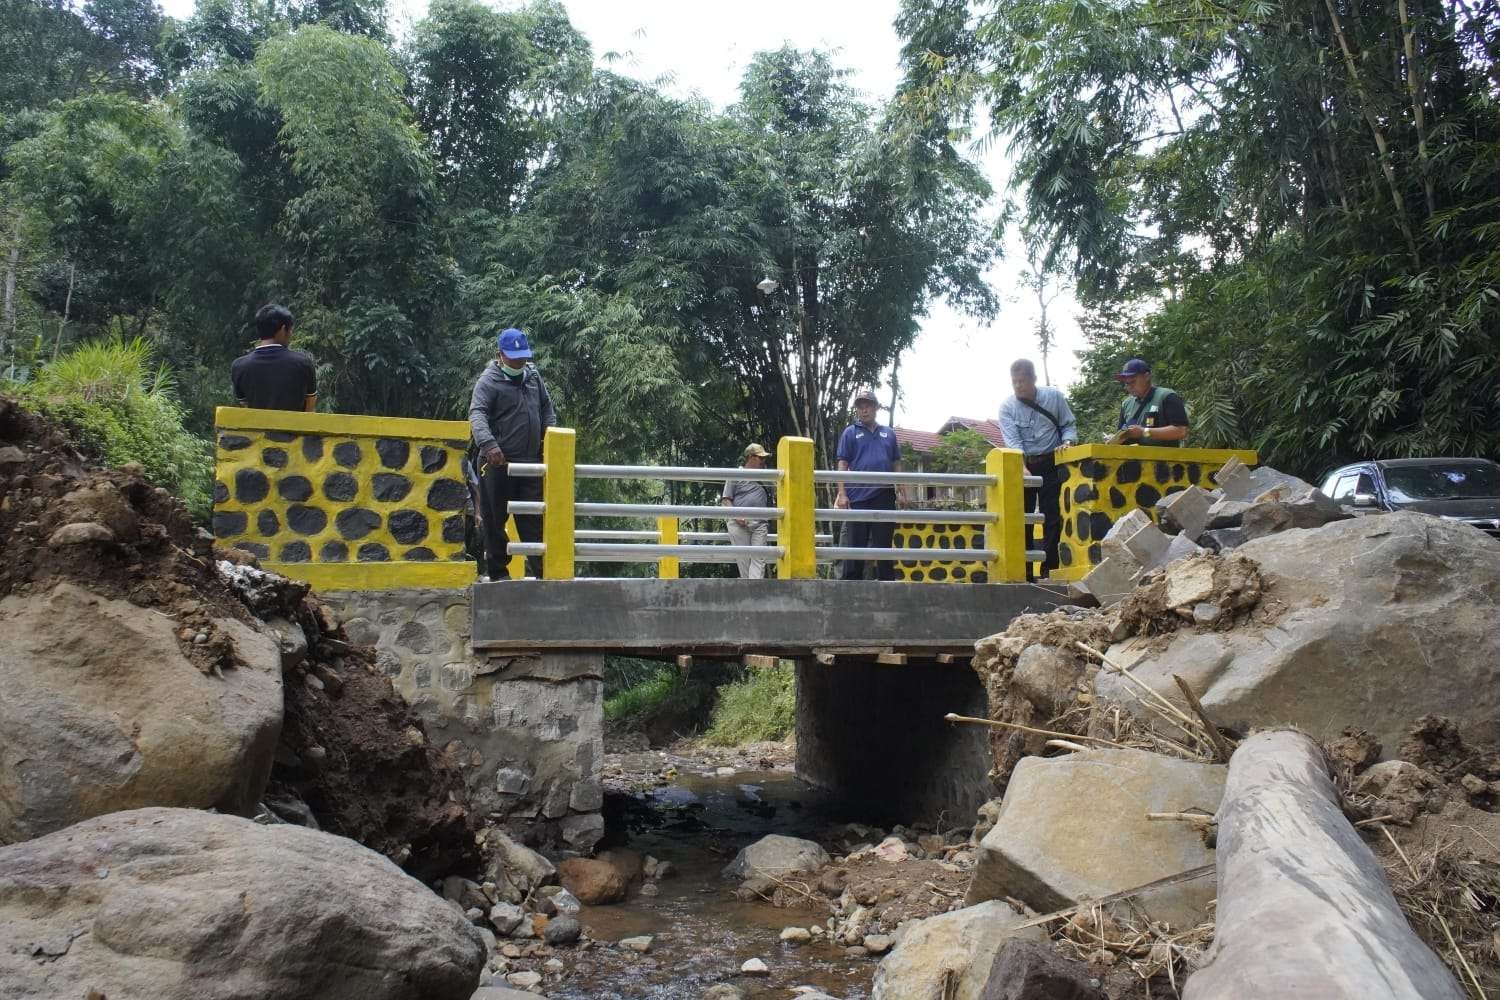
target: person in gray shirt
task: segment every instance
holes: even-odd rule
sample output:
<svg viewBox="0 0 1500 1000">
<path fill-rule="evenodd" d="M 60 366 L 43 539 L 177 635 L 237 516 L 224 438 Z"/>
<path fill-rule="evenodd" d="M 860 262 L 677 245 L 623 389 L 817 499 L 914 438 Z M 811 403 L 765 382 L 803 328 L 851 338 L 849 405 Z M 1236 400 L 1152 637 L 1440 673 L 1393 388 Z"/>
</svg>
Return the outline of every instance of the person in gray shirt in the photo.
<svg viewBox="0 0 1500 1000">
<path fill-rule="evenodd" d="M 1006 447 L 1023 451 L 1028 472 L 1043 479 L 1040 488 L 1025 490 L 1027 511 L 1039 510 L 1043 515 L 1044 576 L 1057 567 L 1061 529 L 1060 480 L 1054 456 L 1057 450 L 1079 443 L 1076 422 L 1063 391 L 1052 387 L 1037 385 L 1035 366 L 1030 360 L 1020 359 L 1010 367 L 1013 395 L 1000 405 L 999 422 Z M 1033 525 L 1027 524 L 1026 529 L 1028 548 L 1033 548 Z M 1033 574 L 1028 562 L 1028 579 Z"/>
<path fill-rule="evenodd" d="M 737 480 L 728 480 L 725 485 L 721 498 L 721 506 L 760 508 L 771 507 L 771 494 L 769 484 L 764 482 Z M 763 546 L 767 545 L 768 521 L 732 518 L 726 522 L 731 545 L 740 546 Z M 766 558 L 745 556 L 737 558 L 739 577 L 750 579 L 761 579 L 765 577 Z M 752 443 L 744 449 L 742 467 L 749 469 L 764 468 L 769 453 L 759 444 Z"/>
</svg>

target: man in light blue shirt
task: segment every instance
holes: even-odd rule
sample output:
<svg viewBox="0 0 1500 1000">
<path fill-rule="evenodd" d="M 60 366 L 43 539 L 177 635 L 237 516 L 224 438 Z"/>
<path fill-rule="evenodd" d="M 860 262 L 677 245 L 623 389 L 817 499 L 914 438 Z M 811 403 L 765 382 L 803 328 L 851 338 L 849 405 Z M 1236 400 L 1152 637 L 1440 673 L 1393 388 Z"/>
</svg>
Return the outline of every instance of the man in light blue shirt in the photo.
<svg viewBox="0 0 1500 1000">
<path fill-rule="evenodd" d="M 1033 362 L 1023 359 L 1012 363 L 1010 371 L 1014 395 L 1001 404 L 998 420 L 1006 447 L 1021 450 L 1029 473 L 1042 478 L 1041 488 L 1025 490 L 1027 511 L 1039 510 L 1043 516 L 1043 549 L 1046 554 L 1042 572 L 1044 577 L 1057 567 L 1059 538 L 1061 533 L 1060 484 L 1054 453 L 1058 450 L 1078 443 L 1076 420 L 1062 391 L 1052 387 L 1038 387 Z M 1028 549 L 1033 545 L 1034 527 L 1028 523 L 1026 530 Z"/>
</svg>

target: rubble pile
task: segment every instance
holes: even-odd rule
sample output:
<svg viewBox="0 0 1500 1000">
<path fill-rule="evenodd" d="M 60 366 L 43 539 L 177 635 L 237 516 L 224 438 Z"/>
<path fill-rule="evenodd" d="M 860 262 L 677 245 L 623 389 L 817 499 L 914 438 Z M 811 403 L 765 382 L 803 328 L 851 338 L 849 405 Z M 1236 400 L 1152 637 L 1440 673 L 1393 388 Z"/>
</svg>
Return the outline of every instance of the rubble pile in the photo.
<svg viewBox="0 0 1500 1000">
<path fill-rule="evenodd" d="M 1218 488 L 1209 491 L 1195 485 L 1166 495 L 1155 503 L 1156 519 L 1137 509 L 1118 519 L 1101 543 L 1102 561 L 1082 580 L 1072 586 L 1073 597 L 1080 602 L 1109 606 L 1127 597 L 1154 570 L 1203 552 L 1225 552 L 1253 540 L 1294 528 L 1312 528 L 1354 516 L 1309 483 L 1266 466 L 1251 470 L 1234 457 L 1213 476 Z"/>
</svg>

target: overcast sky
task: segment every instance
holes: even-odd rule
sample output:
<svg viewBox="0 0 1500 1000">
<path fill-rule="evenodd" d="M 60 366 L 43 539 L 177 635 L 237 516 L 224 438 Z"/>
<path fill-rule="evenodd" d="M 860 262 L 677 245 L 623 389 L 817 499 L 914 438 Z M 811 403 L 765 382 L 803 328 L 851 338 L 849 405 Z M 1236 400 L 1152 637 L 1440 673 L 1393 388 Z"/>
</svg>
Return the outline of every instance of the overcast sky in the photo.
<svg viewBox="0 0 1500 1000">
<path fill-rule="evenodd" d="M 836 64 L 851 70 L 850 83 L 877 105 L 891 96 L 900 77 L 900 41 L 892 26 L 900 0 L 768 0 L 746 5 L 711 5 L 698 0 L 563 0 L 572 22 L 590 41 L 598 61 L 612 53 L 611 70 L 660 83 L 672 94 L 701 96 L 721 108 L 735 101 L 741 74 L 754 53 L 789 43 L 800 48 L 822 48 L 833 52 Z M 894 422 L 914 429 L 936 430 L 949 415 L 992 419 L 1002 398 L 1009 393 L 1008 364 L 1019 356 L 1038 358 L 1034 332 L 1037 313 L 1034 297 L 1019 284 L 1018 276 L 1025 262 L 1014 242 L 991 274 L 991 283 L 1002 300 L 1001 315 L 986 328 L 938 303 L 923 321 L 920 338 L 904 358 L 900 380 L 902 399 Z M 1076 305 L 1066 296 L 1053 304 L 1049 313 L 1058 338 L 1049 362 L 1053 383 L 1067 387 L 1077 375 L 1076 349 L 1082 346 L 1075 319 Z M 394 31 L 400 34 L 425 12 L 427 0 L 390 0 Z M 1006 191 L 1009 175 L 1003 150 L 996 148 L 980 159 L 999 197 Z M 194 0 L 160 0 L 167 14 L 190 17 Z"/>
</svg>

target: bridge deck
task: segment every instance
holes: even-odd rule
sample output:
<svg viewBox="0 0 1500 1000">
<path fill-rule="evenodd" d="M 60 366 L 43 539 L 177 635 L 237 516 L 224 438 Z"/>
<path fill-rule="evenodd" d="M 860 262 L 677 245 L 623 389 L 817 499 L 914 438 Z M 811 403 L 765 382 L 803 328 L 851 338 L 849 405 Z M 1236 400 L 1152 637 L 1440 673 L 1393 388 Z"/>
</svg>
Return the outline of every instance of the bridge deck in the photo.
<svg viewBox="0 0 1500 1000">
<path fill-rule="evenodd" d="M 678 654 L 726 655 L 764 653 L 793 657 L 877 648 L 914 652 L 968 649 L 979 638 L 1003 630 L 1017 614 L 1049 610 L 1065 601 L 1059 590 L 1026 584 L 922 585 L 868 581 L 698 579 L 583 579 L 567 581 L 508 581 L 474 585 L 472 600 L 472 640 L 475 650 L 502 652 L 582 650 L 623 654 Z"/>
</svg>

